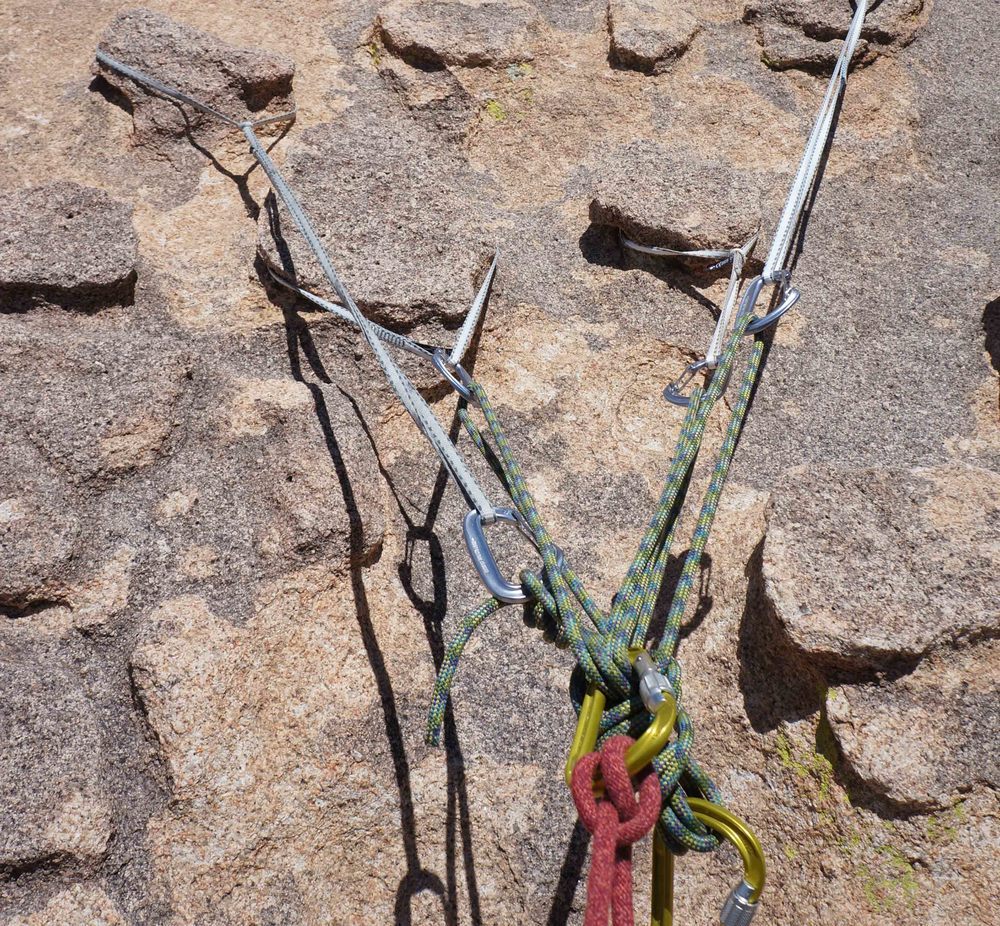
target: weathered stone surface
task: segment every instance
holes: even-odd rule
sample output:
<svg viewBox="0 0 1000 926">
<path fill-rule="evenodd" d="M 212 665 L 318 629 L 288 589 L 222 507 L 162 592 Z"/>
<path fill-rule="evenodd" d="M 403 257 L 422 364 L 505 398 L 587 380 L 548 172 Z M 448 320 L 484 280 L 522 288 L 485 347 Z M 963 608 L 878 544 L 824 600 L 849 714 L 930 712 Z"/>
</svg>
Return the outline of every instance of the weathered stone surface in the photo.
<svg viewBox="0 0 1000 926">
<path fill-rule="evenodd" d="M 741 245 L 755 233 L 761 220 L 760 180 L 725 164 L 692 155 L 677 146 L 665 147 L 651 141 L 638 141 L 610 153 L 602 161 L 603 166 L 590 207 L 591 222 L 617 228 L 633 239 L 649 245 L 662 245 L 682 249 L 731 247 Z"/>
<path fill-rule="evenodd" d="M 132 206 L 109 197 L 105 191 L 61 180 L 47 185 L 0 192 L 0 312 L 48 302 L 76 307 L 100 306 L 115 302 L 131 302 L 136 276 L 137 242 L 132 222 Z"/>
<path fill-rule="evenodd" d="M 534 7 L 522 0 L 397 0 L 379 11 L 376 27 L 387 49 L 413 65 L 427 67 L 503 67 L 533 59 L 532 47 L 541 22 Z"/>
<path fill-rule="evenodd" d="M 6 441 L 0 451 L 0 572 L 0 609 L 11 615 L 19 615 L 49 606 L 61 598 L 64 578 L 73 557 L 80 525 L 59 479 L 33 449 L 15 441 Z"/>
<path fill-rule="evenodd" d="M 84 863 L 96 863 L 104 854 L 112 834 L 111 811 L 102 790 L 101 744 L 93 708 L 81 690 L 81 680 L 71 667 L 49 657 L 43 658 L 0 640 L 0 796 L 4 809 L 0 838 L 0 874 L 69 859 Z"/>
<path fill-rule="evenodd" d="M 302 923 L 323 922 L 333 901 L 340 917 L 356 922 L 393 917 L 394 891 L 383 891 L 383 877 L 395 886 L 407 875 L 408 859 L 398 836 L 399 805 L 392 764 L 381 743 L 362 748 L 378 698 L 350 593 L 326 587 L 320 571 L 274 582 L 264 593 L 259 613 L 244 627 L 233 627 L 213 616 L 197 598 L 175 599 L 158 608 L 132 658 L 132 676 L 169 768 L 173 787 L 172 806 L 150 822 L 149 841 L 161 884 L 191 923 L 246 925 L 261 922 L 269 910 L 292 903 Z M 504 857 L 504 844 L 524 823 L 538 823 L 539 809 L 524 814 L 516 796 L 538 773 L 529 765 L 513 786 L 503 775 L 493 785 L 497 807 L 509 807 L 510 817 L 484 820 L 481 807 L 476 812 L 483 891 L 494 909 L 508 909 L 502 894 L 505 864 L 489 864 Z M 412 794 L 424 833 L 440 827 L 436 815 L 448 779 L 441 755 L 432 753 L 412 767 Z M 391 652 L 414 643 L 409 630 L 401 626 L 380 640 Z M 350 860 L 378 842 L 379 874 Z"/>
<path fill-rule="evenodd" d="M 107 481 L 153 464 L 174 426 L 174 409 L 187 382 L 189 360 L 171 339 L 148 333 L 138 343 L 128 329 L 94 327 L 74 328 L 72 332 L 49 325 L 43 330 L 27 327 L 9 330 L 5 339 L 7 349 L 0 361 L 0 378 L 11 397 L 1 415 L 9 421 L 14 432 L 34 445 L 48 464 L 71 481 Z"/>
<path fill-rule="evenodd" d="M 401 59 L 387 56 L 379 59 L 379 73 L 388 86 L 394 90 L 406 109 L 422 126 L 439 135 L 457 142 L 462 138 L 477 107 L 472 96 L 449 69 L 427 70 L 411 66 Z"/>
<path fill-rule="evenodd" d="M 127 922 L 109 896 L 101 889 L 92 885 L 76 884 L 56 895 L 35 913 L 17 915 L 3 921 L 4 926 L 127 926 Z"/>
<path fill-rule="evenodd" d="M 217 407 L 164 466 L 154 513 L 170 566 L 190 589 L 216 590 L 228 615 L 252 610 L 254 584 L 303 565 L 321 563 L 334 572 L 374 561 L 380 550 L 385 530 L 384 487 L 370 439 L 350 402 L 334 387 L 325 388 L 275 377 L 234 377 L 222 385 Z"/>
<path fill-rule="evenodd" d="M 372 317 L 406 327 L 431 318 L 456 320 L 467 311 L 494 252 L 489 236 L 496 214 L 484 195 L 491 184 L 418 127 L 390 123 L 355 106 L 339 120 L 304 132 L 301 148 L 289 158 L 286 174 L 332 256 L 333 263 L 358 305 Z M 260 239 L 265 259 L 284 273 L 293 272 L 301 285 L 323 293 L 329 288 L 316 261 L 281 206 L 261 212 Z"/>
<path fill-rule="evenodd" d="M 668 5 L 650 0 L 608 0 L 607 19 L 610 42 L 609 58 L 614 65 L 649 73 L 660 73 L 672 61 L 685 52 L 700 28 L 699 22 L 684 5 L 672 3 Z"/>
<path fill-rule="evenodd" d="M 460 537 L 465 503 L 386 391 L 350 328 L 263 287 L 252 260 L 266 184 L 237 132 L 216 144 L 198 132 L 130 148 L 128 107 L 86 73 L 101 28 L 92 5 L 27 2 L 0 5 L 7 52 L 0 62 L 2 138 L 19 186 L 69 177 L 133 202 L 143 258 L 134 304 L 92 314 L 44 310 L 0 317 L 5 485 L 46 496 L 30 516 L 38 549 L 51 540 L 43 519 L 62 508 L 78 525 L 72 558 L 39 559 L 39 575 L 66 579 L 68 605 L 0 617 L 0 639 L 47 640 L 55 664 L 75 667 L 97 712 L 114 833 L 99 859 L 66 856 L 0 876 L 0 918 L 113 920 L 103 902 L 59 897 L 74 884 L 101 886 L 129 926 L 304 926 L 381 921 L 420 926 L 581 922 L 587 849 L 561 775 L 574 718 L 566 691 L 572 655 L 549 647 L 510 608 L 479 628 L 463 659 L 444 751 L 422 744 L 432 675 L 465 607 L 483 594 Z M 997 736 L 973 717 L 988 674 L 985 632 L 887 668 L 857 664 L 846 672 L 793 651 L 760 590 L 765 501 L 794 465 L 817 463 L 897 473 L 960 461 L 997 468 L 996 373 L 983 349 L 984 308 L 996 300 L 996 32 L 987 0 L 967 0 L 933 16 L 910 48 L 853 74 L 795 275 L 804 297 L 776 331 L 681 637 L 684 690 L 699 759 L 764 843 L 771 874 L 761 916 L 777 923 L 967 924 L 995 908 L 996 792 L 963 728 L 983 743 Z M 592 166 L 633 139 L 668 140 L 684 157 L 762 176 L 747 187 L 783 196 L 825 81 L 762 66 L 754 27 L 733 21 L 744 5 L 717 0 L 684 3 L 705 30 L 667 76 L 651 78 L 607 65 L 606 0 L 538 0 L 546 21 L 531 66 L 420 69 L 380 47 L 373 5 L 165 3 L 159 7 L 238 45 L 294 50 L 301 118 L 272 150 L 279 165 L 293 162 L 310 126 L 332 122 L 346 148 L 365 132 L 340 120 L 348 112 L 380 113 L 363 183 L 380 172 L 384 135 L 410 139 L 414 172 L 434 158 L 485 174 L 493 207 L 484 240 L 500 239 L 502 264 L 478 347 L 468 359 L 493 399 L 551 531 L 604 607 L 621 578 L 658 493 L 682 416 L 660 392 L 706 344 L 725 275 L 694 274 L 687 262 L 624 260 L 612 228 L 588 224 Z M 46 456 L 47 441 L 86 443 L 56 394 L 78 388 L 72 369 L 90 354 L 116 372 L 106 387 L 125 413 L 136 399 L 127 369 L 155 381 L 160 355 L 191 357 L 178 399 L 153 410 L 171 429 L 138 469 L 83 478 Z M 707 926 L 739 862 L 729 850 L 679 864 L 676 920 Z M 359 197 L 369 248 L 404 220 L 405 275 L 419 279 L 428 256 L 406 201 Z M 447 343 L 453 325 L 399 287 L 422 341 Z M 457 183 L 450 225 L 482 212 L 476 174 Z M 510 531 L 490 532 L 504 569 L 538 562 Z M 714 172 L 691 200 L 714 223 L 729 210 Z M 79 625 L 87 584 L 114 619 Z M 648 845 L 637 849 L 637 917 L 645 916 Z M 843 546 L 844 572 L 864 573 L 868 550 Z M 472 113 L 439 133 L 438 116 L 468 98 Z M 931 730 L 913 706 L 937 698 L 943 729 Z M 437 383 L 426 392 L 451 425 L 454 398 Z M 330 244 L 341 261 L 356 236 L 345 219 Z M 60 411 L 49 435 L 29 436 L 47 404 Z M 707 468 L 726 410 L 719 404 L 701 463 Z M 316 219 L 340 222 L 344 205 L 331 194 Z M 985 542 L 975 533 L 959 555 L 975 565 Z M 889 695 L 920 737 L 890 723 Z M 826 684 L 839 688 L 828 712 L 834 743 L 821 711 Z M 687 537 L 679 536 L 669 569 L 676 576 Z M 90 421 L 90 385 L 75 414 Z"/>
<path fill-rule="evenodd" d="M 110 23 L 100 41 L 99 48 L 108 55 L 233 117 L 260 118 L 293 110 L 292 86 L 295 64 L 285 56 L 257 49 L 241 48 L 225 43 L 215 36 L 178 22 L 163 14 L 140 8 L 121 13 Z M 179 137 L 195 129 L 217 134 L 223 127 L 213 118 L 186 106 L 183 111 L 174 103 L 146 90 L 143 86 L 96 62 L 92 69 L 126 97 L 132 109 L 136 141 L 141 144 L 151 142 L 158 136 Z"/>
<path fill-rule="evenodd" d="M 1000 632 L 1000 476 L 992 472 L 961 465 L 913 470 L 851 470 L 828 467 L 804 467 L 783 479 L 769 512 L 763 562 L 764 590 L 791 642 L 813 660 L 851 668 L 879 668 L 920 657 L 933 646 Z"/>
<path fill-rule="evenodd" d="M 922 663 L 915 672 L 896 681 L 870 685 L 851 685 L 831 690 L 827 703 L 828 717 L 843 758 L 853 773 L 868 787 L 909 811 L 942 808 L 977 785 L 1000 787 L 1000 764 L 995 747 L 1000 737 L 1000 653 L 996 645 L 950 653 Z"/>
<path fill-rule="evenodd" d="M 760 43 L 763 47 L 762 60 L 770 67 L 779 69 L 796 68 L 807 70 L 826 70 L 837 61 L 853 12 L 853 5 L 841 0 L 749 0 L 744 7 L 744 21 L 755 25 Z M 866 18 L 854 60 L 855 66 L 869 64 L 887 49 L 910 44 L 927 20 L 931 5 L 930 0 L 884 0 L 872 8 Z"/>
</svg>

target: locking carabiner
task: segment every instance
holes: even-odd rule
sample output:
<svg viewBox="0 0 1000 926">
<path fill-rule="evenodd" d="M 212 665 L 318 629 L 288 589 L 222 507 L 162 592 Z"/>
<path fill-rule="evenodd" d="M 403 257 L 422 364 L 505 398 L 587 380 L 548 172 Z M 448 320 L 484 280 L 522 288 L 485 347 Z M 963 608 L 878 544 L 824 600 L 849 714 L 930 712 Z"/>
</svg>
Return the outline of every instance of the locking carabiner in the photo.
<svg viewBox="0 0 1000 926">
<path fill-rule="evenodd" d="M 728 895 L 720 914 L 720 923 L 724 926 L 748 926 L 758 909 L 759 901 L 766 879 L 766 862 L 760 842 L 747 824 L 732 812 L 720 806 L 699 798 L 688 798 L 688 803 L 695 815 L 701 822 L 731 843 L 740 854 L 744 868 L 743 878 Z"/>
<path fill-rule="evenodd" d="M 652 722 L 625 754 L 625 762 L 630 775 L 635 775 L 665 748 L 673 731 L 677 714 L 677 707 L 673 692 L 667 679 L 658 671 L 644 648 L 634 647 L 628 651 L 640 680 L 639 687 L 644 704 L 653 717 Z M 594 750 L 599 735 L 600 723 L 607 697 L 595 684 L 589 684 L 585 695 L 565 767 L 566 784 L 571 784 L 573 769 L 580 758 Z M 604 790 L 598 779 L 595 783 L 595 791 Z"/>
</svg>

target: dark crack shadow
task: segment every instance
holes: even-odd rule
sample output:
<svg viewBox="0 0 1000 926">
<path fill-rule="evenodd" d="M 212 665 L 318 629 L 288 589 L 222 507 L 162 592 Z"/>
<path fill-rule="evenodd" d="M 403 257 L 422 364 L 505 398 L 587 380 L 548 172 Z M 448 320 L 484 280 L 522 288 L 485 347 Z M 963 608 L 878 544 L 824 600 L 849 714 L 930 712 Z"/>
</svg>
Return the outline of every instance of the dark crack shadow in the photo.
<svg viewBox="0 0 1000 926">
<path fill-rule="evenodd" d="M 985 349 L 994 370 L 1000 373 L 1000 297 L 988 303 L 985 307 L 982 318 Z"/>
</svg>

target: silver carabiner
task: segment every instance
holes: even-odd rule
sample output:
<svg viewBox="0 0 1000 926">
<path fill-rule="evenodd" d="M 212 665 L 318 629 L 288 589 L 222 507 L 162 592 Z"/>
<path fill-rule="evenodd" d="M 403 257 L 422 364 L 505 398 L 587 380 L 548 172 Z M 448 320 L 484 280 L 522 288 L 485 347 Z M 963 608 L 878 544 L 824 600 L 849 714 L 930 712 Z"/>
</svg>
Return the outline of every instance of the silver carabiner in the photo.
<svg viewBox="0 0 1000 926">
<path fill-rule="evenodd" d="M 673 404 L 684 407 L 690 406 L 690 397 L 683 394 L 682 390 L 686 388 L 693 378 L 700 372 L 715 367 L 706 358 L 690 364 L 678 378 L 663 389 L 663 397 Z"/>
<path fill-rule="evenodd" d="M 778 306 L 770 312 L 752 321 L 745 329 L 745 334 L 755 334 L 773 325 L 790 309 L 799 301 L 801 295 L 798 289 L 790 286 L 790 272 L 784 269 L 772 283 L 776 286 L 780 286 L 782 299 Z M 748 286 L 741 301 L 737 316 L 738 319 L 752 312 L 766 283 L 764 276 L 757 276 Z"/>
<path fill-rule="evenodd" d="M 433 353 L 431 358 L 434 366 L 463 399 L 474 404 L 479 404 L 468 386 L 472 383 L 472 378 L 460 363 L 453 363 L 449 358 L 447 350 L 439 346 Z"/>
<path fill-rule="evenodd" d="M 528 602 L 532 597 L 523 585 L 514 583 L 507 579 L 500 569 L 490 548 L 484 532 L 485 523 L 481 514 L 474 509 L 466 515 L 463 525 L 463 532 L 466 546 L 474 566 L 487 590 L 500 601 L 506 604 L 516 604 Z M 495 520 L 513 524 L 534 544 L 534 540 L 527 532 L 521 516 L 510 508 L 494 508 Z M 565 565 L 562 551 L 557 547 L 557 561 L 561 569 Z"/>
</svg>

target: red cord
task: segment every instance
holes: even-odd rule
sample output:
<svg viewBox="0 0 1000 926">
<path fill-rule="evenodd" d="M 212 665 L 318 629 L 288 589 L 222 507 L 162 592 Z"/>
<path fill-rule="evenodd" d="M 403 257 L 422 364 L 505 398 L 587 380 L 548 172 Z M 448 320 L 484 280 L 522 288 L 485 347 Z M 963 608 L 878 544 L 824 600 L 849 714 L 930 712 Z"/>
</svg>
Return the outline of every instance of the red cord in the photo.
<svg viewBox="0 0 1000 926">
<path fill-rule="evenodd" d="M 584 926 L 607 926 L 609 909 L 613 926 L 634 926 L 632 894 L 632 845 L 652 829 L 660 813 L 661 801 L 659 782 L 648 766 L 638 779 L 638 802 L 625 762 L 625 752 L 634 741 L 626 736 L 616 736 L 606 742 L 601 751 L 588 754 L 578 761 L 572 772 L 571 791 L 581 820 L 593 837 L 591 865 L 587 888 L 587 902 Z M 598 801 L 593 794 L 594 774 L 599 765 L 607 797 Z"/>
</svg>

